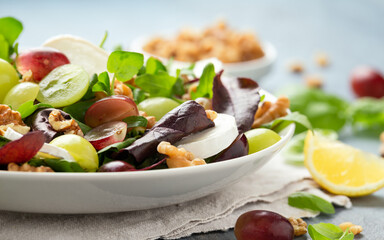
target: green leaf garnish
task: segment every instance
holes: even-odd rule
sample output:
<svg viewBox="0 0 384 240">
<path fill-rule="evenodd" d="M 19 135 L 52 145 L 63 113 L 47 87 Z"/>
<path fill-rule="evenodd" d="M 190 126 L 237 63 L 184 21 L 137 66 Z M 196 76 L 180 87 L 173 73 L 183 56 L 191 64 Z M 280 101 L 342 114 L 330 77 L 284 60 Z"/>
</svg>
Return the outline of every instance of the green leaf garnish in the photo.
<svg viewBox="0 0 384 240">
<path fill-rule="evenodd" d="M 61 159 L 40 159 L 34 158 L 27 163 L 30 165 L 36 167 L 43 166 L 47 166 L 49 167 L 56 172 L 85 172 L 85 170 L 77 163 L 78 162 Z"/>
<path fill-rule="evenodd" d="M 148 122 L 146 118 L 141 116 L 132 116 L 125 118 L 121 121 L 125 121 L 123 122 L 127 123 L 127 128 L 142 127 L 146 127 Z"/>
<path fill-rule="evenodd" d="M 309 225 L 308 228 L 308 232 L 312 239 L 313 240 L 352 240 L 355 238 L 354 237 L 353 233 L 348 233 L 348 231 L 343 232 L 338 226 L 328 223 L 318 223 L 320 224 Z"/>
<path fill-rule="evenodd" d="M 137 105 L 138 104 L 144 100 L 146 99 L 146 97 L 145 93 L 142 89 L 138 88 L 134 88 L 133 91 L 133 95 L 134 101 Z"/>
<path fill-rule="evenodd" d="M 93 87 L 98 81 L 98 76 L 97 74 L 93 74 L 93 75 L 90 80 L 89 86 L 86 93 L 85 94 L 82 98 L 81 100 L 89 100 L 94 98 L 95 96 L 95 95 L 92 89 L 93 89 Z"/>
<path fill-rule="evenodd" d="M 63 111 L 71 115 L 71 117 L 72 117 L 82 122 L 84 122 L 84 117 L 86 112 L 91 105 L 95 103 L 95 100 L 86 100 L 88 101 L 83 101 L 77 102 L 73 104 L 63 108 Z"/>
<path fill-rule="evenodd" d="M 92 92 L 104 92 L 107 96 L 111 96 L 112 95 L 112 91 L 110 83 L 110 79 L 108 73 L 106 72 L 102 72 L 98 77 L 98 81 L 94 84 L 92 88 Z"/>
<path fill-rule="evenodd" d="M 108 151 L 118 152 L 119 151 L 122 149 L 127 147 L 133 143 L 136 139 L 137 138 L 128 138 L 122 142 L 116 143 L 108 146 L 98 151 L 98 154 L 106 153 Z"/>
<path fill-rule="evenodd" d="M 307 209 L 315 211 L 318 211 L 329 214 L 334 214 L 335 210 L 332 204 L 324 199 L 312 194 L 303 192 L 292 193 L 288 198 L 288 204 L 291 206 L 302 209 Z"/>
<path fill-rule="evenodd" d="M 100 44 L 99 45 L 100 48 L 103 48 L 104 46 L 104 44 L 108 36 L 108 31 L 105 31 L 104 37 L 103 38 Z"/>
<path fill-rule="evenodd" d="M 171 76 L 166 72 L 161 71 L 156 74 L 150 74 L 146 73 L 137 77 L 135 80 L 135 84 L 143 90 L 149 93 L 151 97 L 170 97 L 172 94 L 172 90 L 175 83 L 177 79 L 175 77 Z"/>
<path fill-rule="evenodd" d="M 213 80 L 215 76 L 215 71 L 214 66 L 211 62 L 205 66 L 205 67 L 199 81 L 199 84 L 195 92 L 191 92 L 191 97 L 194 101 L 197 98 L 201 97 L 212 98 L 213 94 L 212 87 L 213 89 Z"/>
<path fill-rule="evenodd" d="M 0 58 L 4 59 L 8 61 L 9 61 L 9 56 L 13 54 L 15 51 L 14 43 L 19 36 L 23 29 L 23 26 L 21 22 L 16 19 L 12 17 L 3 17 L 5 18 L 0 18 Z"/>
<path fill-rule="evenodd" d="M 52 107 L 51 105 L 42 103 L 37 103 L 39 104 L 34 105 L 34 101 L 32 100 L 30 101 L 28 101 L 19 106 L 20 107 L 16 110 L 21 114 L 21 118 L 25 118 L 29 116 L 34 113 L 37 109 L 42 108 L 48 108 Z"/>
<path fill-rule="evenodd" d="M 297 124 L 301 126 L 306 129 L 312 129 L 312 126 L 308 119 L 305 115 L 301 114 L 298 112 L 293 112 L 283 117 L 275 119 L 273 122 L 262 126 L 268 128 L 276 132 L 279 132 L 285 128 L 289 125 L 293 123 Z"/>
<path fill-rule="evenodd" d="M 146 67 L 146 73 L 149 74 L 155 74 L 159 72 L 160 71 L 167 72 L 167 70 L 165 66 L 164 66 L 162 62 L 157 59 L 153 57 L 151 57 L 147 60 L 146 64 L 145 69 Z"/>
<path fill-rule="evenodd" d="M 144 56 L 140 53 L 120 51 L 116 51 L 111 53 L 108 59 L 107 66 L 108 71 L 115 74 L 115 76 L 118 80 L 123 82 L 128 81 L 134 77 L 137 74 L 144 63 Z"/>
</svg>

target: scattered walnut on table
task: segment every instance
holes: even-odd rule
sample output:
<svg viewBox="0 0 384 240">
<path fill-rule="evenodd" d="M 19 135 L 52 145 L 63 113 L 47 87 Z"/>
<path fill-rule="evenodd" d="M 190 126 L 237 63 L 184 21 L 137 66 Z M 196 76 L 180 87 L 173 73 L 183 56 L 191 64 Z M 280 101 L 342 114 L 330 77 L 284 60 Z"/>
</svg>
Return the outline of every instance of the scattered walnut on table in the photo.
<svg viewBox="0 0 384 240">
<path fill-rule="evenodd" d="M 158 144 L 157 151 L 162 154 L 168 155 L 169 158 L 166 159 L 166 162 L 169 168 L 189 167 L 190 166 L 205 165 L 206 163 L 204 159 L 196 158 L 194 157 L 193 153 L 192 153 L 188 151 L 183 148 L 178 148 L 172 145 L 168 142 L 167 142 L 162 141 L 159 145 Z"/>
<path fill-rule="evenodd" d="M 73 119 L 68 120 L 64 118 L 59 110 L 53 110 L 49 115 L 48 120 L 53 129 L 58 132 L 64 132 L 64 134 L 73 134 L 81 136 L 85 136 L 84 135 L 82 131 L 76 121 Z"/>
<path fill-rule="evenodd" d="M 329 65 L 329 57 L 323 52 L 319 52 L 315 54 L 314 59 L 316 64 L 321 67 L 325 67 Z"/>
<path fill-rule="evenodd" d="M 29 132 L 30 128 L 23 123 L 20 113 L 16 111 L 14 111 L 7 105 L 0 104 L 0 135 L 4 135 L 5 131 L 9 128 L 11 128 L 16 131 L 22 134 L 25 134 Z"/>
<path fill-rule="evenodd" d="M 262 104 L 256 112 L 254 121 L 252 125 L 252 128 L 256 128 L 261 126 L 262 125 L 270 122 L 280 117 L 286 116 L 290 105 L 290 102 L 288 98 L 284 96 L 281 96 L 273 103 L 266 101 Z"/>
<path fill-rule="evenodd" d="M 30 172 L 55 172 L 49 167 L 44 166 L 34 167 L 32 166 L 27 163 L 25 163 L 20 166 L 15 163 L 9 163 L 7 169 L 8 167 L 8 171 L 13 171 Z"/>
<path fill-rule="evenodd" d="M 303 220 L 300 218 L 298 218 L 290 217 L 288 220 L 291 224 L 292 225 L 294 230 L 294 234 L 295 236 L 299 236 L 303 235 L 307 233 L 307 223 Z"/>
<path fill-rule="evenodd" d="M 353 233 L 355 235 L 356 235 L 362 232 L 363 230 L 362 226 L 353 224 L 354 223 L 349 222 L 345 222 L 343 223 L 342 223 L 338 226 L 340 227 L 342 231 L 346 231 L 348 228 L 348 232 Z"/>
<path fill-rule="evenodd" d="M 323 87 L 323 82 L 324 82 L 323 78 L 319 75 L 314 75 L 308 75 L 304 77 L 304 80 L 307 87 L 311 88 L 315 88 L 319 89 Z"/>
<path fill-rule="evenodd" d="M 287 64 L 288 68 L 289 71 L 295 73 L 302 73 L 304 70 L 304 64 L 302 62 L 295 60 L 296 61 L 292 61 Z"/>
</svg>

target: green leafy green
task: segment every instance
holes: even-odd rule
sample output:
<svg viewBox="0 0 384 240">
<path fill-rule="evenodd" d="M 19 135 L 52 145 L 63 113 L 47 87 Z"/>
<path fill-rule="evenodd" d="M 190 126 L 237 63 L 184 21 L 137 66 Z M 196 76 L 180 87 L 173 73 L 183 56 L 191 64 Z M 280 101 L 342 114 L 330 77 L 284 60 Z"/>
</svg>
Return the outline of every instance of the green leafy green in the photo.
<svg viewBox="0 0 384 240">
<path fill-rule="evenodd" d="M 146 73 L 137 77 L 135 80 L 135 84 L 143 90 L 149 93 L 151 97 L 169 97 L 172 95 L 172 91 L 173 87 L 176 82 L 177 79 L 175 77 L 171 76 L 166 72 L 161 71 L 156 74 L 150 74 Z"/>
<path fill-rule="evenodd" d="M 138 88 L 134 88 L 133 91 L 133 97 L 136 104 L 138 104 L 144 100 L 146 99 L 146 97 L 145 93 L 142 89 Z"/>
<path fill-rule="evenodd" d="M 0 18 L 0 58 L 9 61 L 9 56 L 13 54 L 15 51 L 14 43 L 16 41 L 23 29 L 23 26 L 21 22 L 16 19 L 12 17 L 2 17 L 4 18 Z"/>
<path fill-rule="evenodd" d="M 37 109 L 42 108 L 48 108 L 52 107 L 51 105 L 47 104 L 39 103 L 35 105 L 33 100 L 29 101 L 28 101 L 19 106 L 19 107 L 17 110 L 21 115 L 22 118 L 25 118 L 29 116 L 34 113 Z"/>
<path fill-rule="evenodd" d="M 261 127 L 264 127 L 269 128 L 275 132 L 279 132 L 285 128 L 289 125 L 293 123 L 300 126 L 305 129 L 312 129 L 312 126 L 308 119 L 305 115 L 301 114 L 298 112 L 293 112 L 283 117 L 275 119 L 272 123 L 266 124 Z"/>
<path fill-rule="evenodd" d="M 98 154 L 100 154 L 104 153 L 108 151 L 112 151 L 117 152 L 124 148 L 125 148 L 132 144 L 136 139 L 137 138 L 128 138 L 122 142 L 116 143 L 108 146 L 98 151 Z"/>
<path fill-rule="evenodd" d="M 103 38 L 100 44 L 99 45 L 100 48 L 103 48 L 106 40 L 107 40 L 108 36 L 108 31 L 105 31 L 104 37 Z"/>
<path fill-rule="evenodd" d="M 102 72 L 98 77 L 98 81 L 94 84 L 92 88 L 92 92 L 102 92 L 106 94 L 107 96 L 111 96 L 112 95 L 112 91 L 110 83 L 110 79 L 108 73 L 106 72 Z"/>
<path fill-rule="evenodd" d="M 167 72 L 167 70 L 165 66 L 164 66 L 162 62 L 157 59 L 153 57 L 151 57 L 147 60 L 146 65 L 146 73 L 149 74 L 155 74 L 159 72 L 160 71 Z"/>
<path fill-rule="evenodd" d="M 117 45 L 113 47 L 113 51 L 123 51 L 123 46 L 120 44 Z"/>
<path fill-rule="evenodd" d="M 197 98 L 201 97 L 212 98 L 213 94 L 212 87 L 213 89 L 213 80 L 215 76 L 215 71 L 214 66 L 211 62 L 205 66 L 205 67 L 199 81 L 199 84 L 195 92 L 191 91 L 191 97 L 194 101 Z"/>
<path fill-rule="evenodd" d="M 129 80 L 138 73 L 141 68 L 144 64 L 144 57 L 142 54 L 133 52 L 117 51 L 113 51 L 110 55 L 108 59 L 107 66 L 107 68 L 110 73 L 114 73 L 116 78 L 121 81 L 124 82 Z"/>
<path fill-rule="evenodd" d="M 318 223 L 320 224 L 309 225 L 308 228 L 308 232 L 312 239 L 313 240 L 352 240 L 355 238 L 354 237 L 353 233 L 348 233 L 348 231 L 343 232 L 338 226 L 328 223 Z"/>
<path fill-rule="evenodd" d="M 142 127 L 146 127 L 148 122 L 146 118 L 141 116 L 132 116 L 125 118 L 121 121 L 125 121 L 123 122 L 127 123 L 127 128 Z"/>
<path fill-rule="evenodd" d="M 88 133 L 92 128 L 76 119 L 71 116 L 71 118 L 72 118 L 76 121 L 83 133 L 84 134 Z"/>
<path fill-rule="evenodd" d="M 378 135 L 384 131 L 384 98 L 380 99 L 370 98 L 361 98 L 351 104 L 347 112 L 352 124 L 353 129 L 357 132 L 365 132 L 372 135 Z"/>
<path fill-rule="evenodd" d="M 10 142 L 11 140 L 8 139 L 0 135 L 0 147 L 1 147 Z"/>
<path fill-rule="evenodd" d="M 49 167 L 56 172 L 85 172 L 85 171 L 78 163 L 74 161 L 70 161 L 62 159 L 40 159 L 34 158 L 29 161 L 28 164 L 35 167 L 42 166 L 47 166 Z"/>
<path fill-rule="evenodd" d="M 312 194 L 304 192 L 298 192 L 291 194 L 288 198 L 288 204 L 291 206 L 302 209 L 309 209 L 314 211 L 318 211 L 329 214 L 334 214 L 335 210 L 332 204 L 324 199 Z"/>
<path fill-rule="evenodd" d="M 86 93 L 85 94 L 82 98 L 81 100 L 89 100 L 94 98 L 95 96 L 94 92 L 93 91 L 93 86 L 97 83 L 99 79 L 98 80 L 98 76 L 97 74 L 93 74 L 93 76 L 92 76 L 90 81 L 89 86 Z"/>
<path fill-rule="evenodd" d="M 294 136 L 287 144 L 285 148 L 282 151 L 284 158 L 288 163 L 298 165 L 303 165 L 304 163 L 304 143 L 307 132 L 303 132 Z M 332 140 L 337 140 L 338 136 L 337 132 L 329 129 L 314 129 L 314 131 L 315 135 L 319 135 L 324 138 L 326 138 Z"/>
<path fill-rule="evenodd" d="M 342 99 L 334 95 L 325 93 L 325 92 L 319 89 L 310 89 L 299 87 L 294 86 L 291 88 L 286 88 L 284 92 L 279 93 L 285 95 L 290 99 L 290 109 L 293 111 L 297 111 L 307 116 L 314 129 L 315 128 L 330 129 L 338 131 L 346 124 L 347 118 L 345 108 L 346 110 L 349 104 Z M 305 129 L 299 127 L 297 132 L 301 132 Z"/>
<path fill-rule="evenodd" d="M 91 105 L 95 103 L 95 100 L 86 100 L 88 101 L 83 101 L 77 102 L 73 104 L 63 108 L 63 111 L 69 114 L 74 118 L 80 121 L 80 122 L 84 122 L 84 117 L 86 112 Z"/>
</svg>

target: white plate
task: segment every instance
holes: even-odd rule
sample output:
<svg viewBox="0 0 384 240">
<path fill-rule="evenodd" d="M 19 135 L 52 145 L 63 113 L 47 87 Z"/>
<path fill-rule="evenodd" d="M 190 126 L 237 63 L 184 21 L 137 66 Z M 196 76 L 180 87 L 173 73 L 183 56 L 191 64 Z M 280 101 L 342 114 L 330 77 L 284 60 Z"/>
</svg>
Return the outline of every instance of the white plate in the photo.
<svg viewBox="0 0 384 240">
<path fill-rule="evenodd" d="M 0 210 L 4 210 L 24 212 L 77 214 L 82 213 L 103 213 L 129 211 L 154 208 L 180 203 L 202 197 L 229 187 L 243 177 L 254 172 L 277 154 L 293 135 L 295 127 L 293 123 L 280 133 L 282 139 L 272 146 L 253 154 L 231 160 L 205 165 L 184 168 L 129 172 L 103 173 L 41 173 L 0 171 Z M 266 99 L 274 101 L 274 97 L 264 91 L 260 94 L 266 94 Z"/>
<path fill-rule="evenodd" d="M 227 74 L 239 77 L 246 77 L 251 78 L 254 80 L 260 80 L 262 76 L 266 75 L 270 70 L 277 57 L 277 52 L 275 47 L 269 42 L 262 42 L 261 45 L 265 55 L 261 58 L 249 61 L 236 63 L 222 63 L 216 58 L 201 60 L 205 62 L 209 61 L 213 62 L 217 73 L 221 66 L 224 70 L 224 74 Z M 130 46 L 130 51 L 141 52 L 145 57 L 154 56 L 162 60 L 162 62 L 167 62 L 168 59 L 157 56 L 144 51 L 143 46 L 151 39 L 148 37 L 140 37 L 133 40 Z M 191 63 L 189 62 L 173 61 L 174 65 L 179 68 L 182 67 L 188 67 Z M 202 74 L 197 74 L 198 77 Z"/>
</svg>

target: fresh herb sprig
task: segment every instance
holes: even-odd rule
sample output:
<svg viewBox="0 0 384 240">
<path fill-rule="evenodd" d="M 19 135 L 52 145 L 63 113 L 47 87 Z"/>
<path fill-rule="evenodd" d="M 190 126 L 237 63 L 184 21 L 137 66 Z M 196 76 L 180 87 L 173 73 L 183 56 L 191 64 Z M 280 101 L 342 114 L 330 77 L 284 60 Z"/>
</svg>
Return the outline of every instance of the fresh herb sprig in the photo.
<svg viewBox="0 0 384 240">
<path fill-rule="evenodd" d="M 353 233 L 349 233 L 348 230 L 344 231 L 341 230 L 341 228 L 335 225 L 328 223 L 319 223 L 317 224 L 309 225 L 308 228 L 308 232 L 312 239 L 313 240 L 351 240 L 355 239 Z"/>
<path fill-rule="evenodd" d="M 329 214 L 334 214 L 335 210 L 332 204 L 324 199 L 312 194 L 304 192 L 298 192 L 291 194 L 288 198 L 288 203 L 290 206 L 302 209 L 307 209 L 319 212 L 321 212 Z"/>
</svg>

